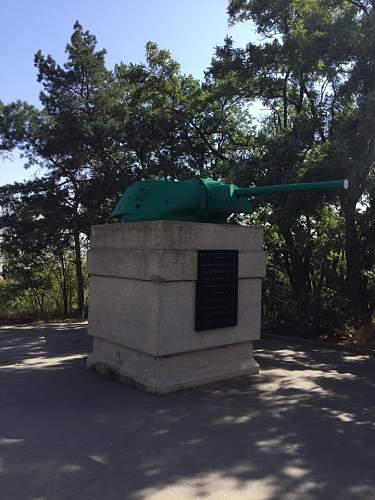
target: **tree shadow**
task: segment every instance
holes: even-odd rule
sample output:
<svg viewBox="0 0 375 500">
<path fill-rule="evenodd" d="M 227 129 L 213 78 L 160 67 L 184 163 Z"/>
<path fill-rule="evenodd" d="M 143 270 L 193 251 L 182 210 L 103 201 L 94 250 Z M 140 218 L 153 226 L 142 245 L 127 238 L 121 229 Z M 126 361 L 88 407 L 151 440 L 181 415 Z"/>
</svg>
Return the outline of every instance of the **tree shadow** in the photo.
<svg viewBox="0 0 375 500">
<path fill-rule="evenodd" d="M 86 371 L 83 359 L 66 360 L 46 367 L 23 365 L 16 369 L 13 364 L 0 369 L 1 396 L 0 473 L 4 486 L 4 498 L 46 498 L 138 500 L 144 498 L 155 500 L 171 498 L 324 499 L 375 498 L 375 476 L 373 469 L 375 454 L 374 392 L 375 361 L 366 356 L 264 339 L 255 351 L 262 370 L 259 376 L 242 378 L 163 396 L 151 396 Z M 79 354 L 84 352 L 76 342 L 67 352 Z"/>
<path fill-rule="evenodd" d="M 12 363 L 21 363 L 25 361 L 30 361 L 44 357 L 50 358 L 59 356 L 88 353 L 92 350 L 92 339 L 86 333 L 87 325 L 80 323 L 50 323 L 52 324 L 34 325 L 0 326 L 0 366 Z"/>
</svg>

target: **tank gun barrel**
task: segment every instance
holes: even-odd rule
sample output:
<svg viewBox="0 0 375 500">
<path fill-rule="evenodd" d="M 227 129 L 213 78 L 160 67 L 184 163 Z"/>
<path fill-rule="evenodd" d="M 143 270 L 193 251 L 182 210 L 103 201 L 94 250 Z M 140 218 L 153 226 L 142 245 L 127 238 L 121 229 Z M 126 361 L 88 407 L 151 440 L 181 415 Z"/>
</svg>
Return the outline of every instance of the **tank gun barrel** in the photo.
<svg viewBox="0 0 375 500">
<path fill-rule="evenodd" d="M 348 180 L 338 180 L 315 182 L 284 184 L 277 185 L 259 186 L 244 188 L 236 188 L 234 194 L 238 197 L 248 197 L 288 192 L 311 191 L 324 191 L 331 190 L 348 189 Z"/>
</svg>

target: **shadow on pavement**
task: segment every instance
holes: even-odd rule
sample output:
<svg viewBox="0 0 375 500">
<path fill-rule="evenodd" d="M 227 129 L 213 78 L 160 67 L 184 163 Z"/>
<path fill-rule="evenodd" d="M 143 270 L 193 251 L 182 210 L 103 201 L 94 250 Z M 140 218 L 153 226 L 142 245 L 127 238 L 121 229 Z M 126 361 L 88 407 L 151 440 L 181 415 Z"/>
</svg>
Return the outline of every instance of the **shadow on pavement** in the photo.
<svg viewBox="0 0 375 500">
<path fill-rule="evenodd" d="M 165 396 L 152 396 L 107 380 L 85 370 L 84 357 L 89 345 L 81 327 L 69 332 L 50 327 L 36 330 L 29 336 L 16 328 L 14 341 L 0 330 L 0 342 L 7 347 L 15 346 L 7 363 L 0 367 L 0 476 L 3 499 L 42 499 L 161 500 L 190 498 L 215 499 L 320 499 L 375 498 L 375 420 L 375 362 L 366 356 L 269 340 L 262 341 L 257 348 L 257 358 L 262 368 L 260 376 L 218 383 Z M 39 336 L 47 337 L 39 350 L 33 343 Z M 50 364 L 42 364 L 45 358 L 64 359 Z M 43 360 L 30 365 L 26 364 L 26 358 Z M 20 363 L 14 363 L 16 351 L 20 353 Z"/>
<path fill-rule="evenodd" d="M 87 353 L 91 351 L 91 338 L 86 335 L 86 331 L 87 325 L 82 323 L 73 323 L 69 324 L 59 323 L 34 325 L 0 326 L 0 366 L 15 362 L 20 363 L 37 358 L 46 357 L 52 358 L 58 356 L 73 354 L 80 354 L 84 351 Z"/>
</svg>

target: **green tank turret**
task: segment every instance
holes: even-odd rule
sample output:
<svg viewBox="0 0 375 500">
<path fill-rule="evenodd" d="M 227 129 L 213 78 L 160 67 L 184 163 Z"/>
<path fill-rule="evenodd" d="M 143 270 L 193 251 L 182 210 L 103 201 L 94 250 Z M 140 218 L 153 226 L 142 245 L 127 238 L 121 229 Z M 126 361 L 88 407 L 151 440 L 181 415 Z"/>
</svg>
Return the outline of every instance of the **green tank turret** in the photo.
<svg viewBox="0 0 375 500">
<path fill-rule="evenodd" d="M 342 180 L 250 187 L 238 187 L 233 184 L 227 184 L 210 179 L 194 179 L 183 181 L 149 180 L 137 182 L 127 189 L 115 208 L 112 215 L 123 223 L 158 220 L 166 220 L 196 222 L 224 223 L 231 214 L 236 213 L 250 214 L 253 210 L 250 199 L 257 196 L 302 191 L 320 191 L 348 189 L 348 180 Z"/>
</svg>

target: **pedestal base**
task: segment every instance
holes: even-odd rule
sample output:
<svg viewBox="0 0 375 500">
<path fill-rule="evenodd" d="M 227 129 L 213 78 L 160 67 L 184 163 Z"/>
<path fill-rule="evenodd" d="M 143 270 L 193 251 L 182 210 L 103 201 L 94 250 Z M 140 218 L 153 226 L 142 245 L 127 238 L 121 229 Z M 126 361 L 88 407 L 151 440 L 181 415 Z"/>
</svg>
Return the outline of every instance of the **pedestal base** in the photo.
<svg viewBox="0 0 375 500">
<path fill-rule="evenodd" d="M 115 380 L 141 388 L 147 392 L 161 394 L 201 385 L 221 380 L 247 375 L 253 375 L 259 373 L 259 365 L 253 358 L 253 350 L 251 341 L 202 350 L 162 356 L 154 356 L 97 338 L 95 338 L 93 352 L 87 360 L 88 368 L 103 374 Z"/>
<path fill-rule="evenodd" d="M 262 246 L 262 230 L 241 226 L 170 221 L 145 222 L 96 226 L 92 228 L 88 266 L 90 277 L 89 323 L 88 333 L 94 338 L 93 352 L 88 361 L 88 367 L 118 380 L 135 385 L 149 392 L 164 393 L 230 378 L 258 373 L 258 365 L 253 358 L 253 342 L 259 338 L 261 310 L 261 281 L 265 273 L 265 258 Z"/>
</svg>

